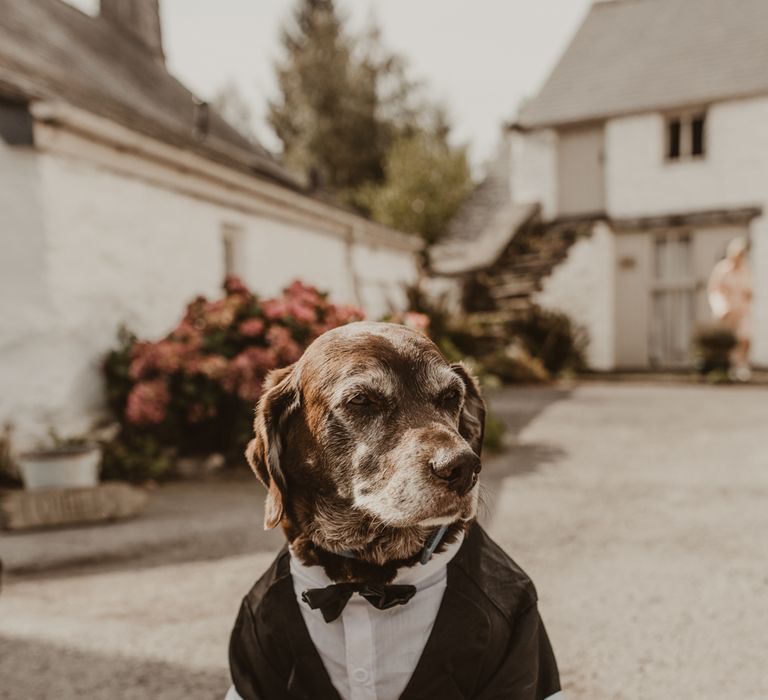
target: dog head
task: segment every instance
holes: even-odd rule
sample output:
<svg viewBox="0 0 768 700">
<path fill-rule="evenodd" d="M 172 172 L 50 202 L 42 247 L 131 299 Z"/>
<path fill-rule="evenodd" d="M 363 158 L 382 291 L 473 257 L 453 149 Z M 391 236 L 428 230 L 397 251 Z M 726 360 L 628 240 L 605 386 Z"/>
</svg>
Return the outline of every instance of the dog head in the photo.
<svg viewBox="0 0 768 700">
<path fill-rule="evenodd" d="M 403 326 L 382 323 L 355 323 L 326 332 L 311 344 L 297 364 L 271 373 L 256 411 L 255 436 L 245 452 L 253 470 L 268 490 L 264 527 L 271 528 L 282 522 L 290 540 L 302 533 L 316 545 L 336 553 L 346 548 L 363 548 L 385 530 L 423 529 L 473 518 L 476 510 L 485 409 L 476 380 L 461 364 L 450 365 L 428 338 Z"/>
</svg>

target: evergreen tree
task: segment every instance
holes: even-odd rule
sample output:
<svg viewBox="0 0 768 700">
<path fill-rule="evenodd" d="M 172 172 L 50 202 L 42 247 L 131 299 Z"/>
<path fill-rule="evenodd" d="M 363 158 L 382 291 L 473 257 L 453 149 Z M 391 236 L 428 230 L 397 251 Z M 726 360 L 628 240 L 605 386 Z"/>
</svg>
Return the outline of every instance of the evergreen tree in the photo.
<svg viewBox="0 0 768 700">
<path fill-rule="evenodd" d="M 330 190 L 344 195 L 364 183 L 381 180 L 383 176 L 383 162 L 386 150 L 385 126 L 379 121 L 376 70 L 369 62 L 357 60 L 354 55 L 354 42 L 344 31 L 343 23 L 336 10 L 333 0 L 300 0 L 294 14 L 293 26 L 283 31 L 282 40 L 286 58 L 276 67 L 281 99 L 270 104 L 269 122 L 284 145 L 284 157 L 287 164 L 316 180 L 318 184 Z"/>
</svg>

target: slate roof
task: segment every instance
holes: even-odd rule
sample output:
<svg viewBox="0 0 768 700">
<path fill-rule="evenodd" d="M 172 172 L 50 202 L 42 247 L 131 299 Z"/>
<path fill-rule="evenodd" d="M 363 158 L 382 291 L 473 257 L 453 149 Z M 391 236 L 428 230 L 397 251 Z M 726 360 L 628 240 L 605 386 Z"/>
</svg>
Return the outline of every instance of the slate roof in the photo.
<svg viewBox="0 0 768 700">
<path fill-rule="evenodd" d="M 488 211 L 488 221 L 485 227 L 475 231 L 476 235 L 475 239 L 460 239 L 446 240 L 433 247 L 430 253 L 430 270 L 437 275 L 450 276 L 463 274 L 484 269 L 494 264 L 506 249 L 510 242 L 523 225 L 534 218 L 539 212 L 539 204 L 516 204 L 508 203 Z"/>
<path fill-rule="evenodd" d="M 158 140 L 193 151 L 218 162 L 299 189 L 299 183 L 267 150 L 242 136 L 212 109 L 209 113 L 207 132 L 203 136 L 195 128 L 196 97 L 176 79 L 137 42 L 118 30 L 107 19 L 87 15 L 60 0 L 0 0 L 0 93 L 17 98 L 55 98 L 107 118 Z"/>
<path fill-rule="evenodd" d="M 623 114 L 701 104 L 723 99 L 768 94 L 768 0 L 610 0 L 595 3 L 567 49 L 537 96 L 521 109 L 519 121 L 522 126 L 554 126 Z"/>
<path fill-rule="evenodd" d="M 443 237 L 430 251 L 430 270 L 439 275 L 455 275 L 485 268 L 494 263 L 520 227 L 538 213 L 539 207 L 534 204 L 512 204 L 509 186 L 509 176 L 503 152 L 496 163 L 492 164 L 486 177 L 474 190 L 452 219 Z"/>
</svg>

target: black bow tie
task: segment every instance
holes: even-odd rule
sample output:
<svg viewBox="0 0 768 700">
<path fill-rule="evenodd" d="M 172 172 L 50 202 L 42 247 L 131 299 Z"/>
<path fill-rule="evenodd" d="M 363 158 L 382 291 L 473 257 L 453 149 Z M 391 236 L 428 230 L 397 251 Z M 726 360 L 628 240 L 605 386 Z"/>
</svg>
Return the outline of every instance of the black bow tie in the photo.
<svg viewBox="0 0 768 700">
<path fill-rule="evenodd" d="M 353 593 L 357 592 L 376 608 L 382 610 L 388 609 L 398 605 L 406 604 L 416 594 L 416 587 L 412 585 L 393 585 L 358 583 L 337 583 L 324 588 L 309 589 L 302 592 L 302 599 L 313 609 L 319 608 L 326 622 L 331 622 L 337 619 L 341 614 Z"/>
</svg>

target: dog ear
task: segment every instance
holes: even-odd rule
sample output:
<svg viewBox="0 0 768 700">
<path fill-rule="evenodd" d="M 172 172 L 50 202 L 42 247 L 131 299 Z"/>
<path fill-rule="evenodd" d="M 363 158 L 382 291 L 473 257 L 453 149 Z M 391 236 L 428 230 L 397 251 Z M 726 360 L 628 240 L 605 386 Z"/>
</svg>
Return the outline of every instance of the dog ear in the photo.
<svg viewBox="0 0 768 700">
<path fill-rule="evenodd" d="M 246 449 L 246 459 L 259 480 L 268 488 L 266 503 L 264 525 L 265 529 L 272 529 L 279 524 L 284 514 L 287 497 L 287 486 L 285 474 L 281 465 L 286 419 L 299 407 L 299 396 L 293 371 L 295 364 L 291 366 L 273 371 L 267 377 L 264 384 L 264 391 L 257 405 L 254 426 L 255 437 L 251 440 Z"/>
<path fill-rule="evenodd" d="M 461 378 L 466 388 L 465 399 L 459 421 L 459 432 L 477 455 L 481 455 L 484 434 L 486 410 L 484 401 L 482 397 L 478 380 L 462 363 L 456 363 L 451 365 L 452 370 Z"/>
</svg>

